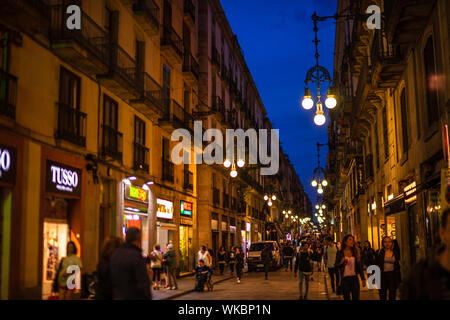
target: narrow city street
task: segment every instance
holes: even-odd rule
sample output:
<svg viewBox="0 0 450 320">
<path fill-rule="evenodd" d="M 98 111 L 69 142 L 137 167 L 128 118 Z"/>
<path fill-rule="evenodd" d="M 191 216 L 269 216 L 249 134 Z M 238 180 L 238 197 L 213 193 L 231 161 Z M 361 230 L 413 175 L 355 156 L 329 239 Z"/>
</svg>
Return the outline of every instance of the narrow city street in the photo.
<svg viewBox="0 0 450 320">
<path fill-rule="evenodd" d="M 264 272 L 257 272 L 245 273 L 240 284 L 237 283 L 235 278 L 229 279 L 216 284 L 212 292 L 192 292 L 182 295 L 178 291 L 176 297 L 172 300 L 297 300 L 299 296 L 298 277 L 294 277 L 294 273 L 290 271 L 286 272 L 284 268 L 269 273 L 269 280 L 264 280 Z M 310 281 L 308 300 L 343 300 L 343 296 L 337 296 L 331 292 L 329 278 L 327 275 L 327 286 L 325 286 L 324 272 L 320 272 L 313 275 L 313 281 Z M 368 290 L 367 288 L 361 288 L 361 300 L 377 300 L 378 296 L 377 292 Z M 193 278 L 181 279 L 182 287 L 192 289 L 194 285 Z M 163 299 L 170 299 L 169 295 L 165 294 Z M 155 299 L 158 299 L 159 293 L 156 293 Z"/>
</svg>

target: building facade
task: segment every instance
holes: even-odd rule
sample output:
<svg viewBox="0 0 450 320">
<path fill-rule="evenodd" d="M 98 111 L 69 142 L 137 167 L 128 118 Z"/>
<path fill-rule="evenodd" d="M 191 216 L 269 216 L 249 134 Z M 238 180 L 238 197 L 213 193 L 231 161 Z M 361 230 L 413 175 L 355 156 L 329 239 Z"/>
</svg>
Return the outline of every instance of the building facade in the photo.
<svg viewBox="0 0 450 320">
<path fill-rule="evenodd" d="M 269 209 L 262 197 L 276 178 L 260 176 L 258 170 L 240 170 L 238 179 L 230 179 L 229 170 L 219 165 L 194 164 L 194 147 L 182 151 L 190 155 L 191 164 L 173 164 L 171 154 L 178 142 L 171 139 L 174 129 L 183 128 L 192 134 L 195 120 L 202 120 L 202 128 L 271 128 L 265 110 L 231 29 L 217 0 L 78 0 L 72 1 L 54 0 L 21 1 L 0 1 L 0 173 L 0 299 L 39 299 L 48 297 L 59 260 L 65 256 L 67 241 L 73 241 L 82 260 L 84 273 L 94 272 L 99 259 L 102 244 L 108 236 L 123 237 L 127 228 L 133 226 L 142 229 L 142 252 L 147 255 L 157 243 L 163 248 L 171 242 L 176 249 L 180 276 L 190 272 L 195 263 L 195 255 L 200 245 L 206 244 L 217 252 L 218 246 L 246 245 L 267 238 L 266 222 L 282 222 L 276 211 L 290 193 L 297 194 L 289 200 L 307 199 L 291 165 L 287 162 L 293 182 L 280 187 L 280 200 Z M 80 6 L 81 30 L 69 30 L 67 5 Z"/>
<path fill-rule="evenodd" d="M 382 10 L 384 17 L 381 30 L 368 30 L 364 21 L 338 21 L 336 31 L 334 84 L 340 95 L 340 107 L 331 113 L 331 120 L 328 130 L 330 149 L 327 161 L 327 174 L 332 180 L 330 191 L 326 194 L 327 200 L 333 209 L 334 232 L 339 242 L 346 233 L 354 234 L 358 241 L 370 241 L 375 250 L 381 248 L 383 236 L 390 236 L 397 240 L 400 248 L 402 271 L 408 272 L 412 264 L 429 253 L 437 244 L 439 214 L 448 206 L 445 197 L 447 185 L 448 157 L 447 133 L 450 84 L 449 39 L 449 25 L 448 15 L 450 8 L 448 1 L 374 1 Z M 363 13 L 373 1 L 344 1 L 338 1 L 338 12 Z"/>
</svg>

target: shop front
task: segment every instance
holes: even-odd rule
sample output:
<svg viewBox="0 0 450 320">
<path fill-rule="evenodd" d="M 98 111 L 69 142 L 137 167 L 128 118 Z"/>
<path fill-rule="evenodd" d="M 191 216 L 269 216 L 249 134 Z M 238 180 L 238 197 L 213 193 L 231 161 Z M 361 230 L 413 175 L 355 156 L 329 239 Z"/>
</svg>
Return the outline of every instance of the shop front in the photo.
<svg viewBox="0 0 450 320">
<path fill-rule="evenodd" d="M 230 218 L 230 224 L 229 228 L 230 232 L 230 248 L 234 247 L 236 242 L 236 227 L 235 220 L 234 218 Z"/>
<path fill-rule="evenodd" d="M 181 275 L 191 273 L 195 265 L 195 259 L 193 243 L 194 239 L 193 222 L 193 203 L 185 201 L 180 201 L 180 217 L 179 238 L 180 242 L 179 244 L 180 258 L 180 262 L 179 266 Z"/>
<path fill-rule="evenodd" d="M 160 245 L 162 249 L 165 253 L 167 244 L 174 244 L 175 238 L 175 234 L 178 230 L 177 224 L 176 226 L 173 221 L 174 217 L 174 203 L 168 200 L 157 198 L 157 209 L 156 214 L 157 220 L 156 227 L 157 241 L 156 243 Z"/>
<path fill-rule="evenodd" d="M 224 215 L 222 215 L 221 229 L 222 233 L 222 246 L 227 249 L 228 248 L 227 243 L 228 245 L 228 217 Z"/>
<path fill-rule="evenodd" d="M 0 300 L 4 300 L 9 298 L 10 273 L 11 259 L 11 237 L 12 229 L 13 207 L 14 187 L 16 183 L 17 157 L 17 149 L 13 147 L 0 144 Z"/>
<path fill-rule="evenodd" d="M 81 257 L 81 225 L 83 206 L 81 201 L 84 178 L 83 175 L 83 166 L 75 166 L 74 162 L 66 163 L 60 162 L 59 158 L 66 160 L 71 159 L 57 153 L 52 153 L 58 160 L 45 159 L 43 164 L 45 168 L 44 174 L 45 188 L 43 189 L 41 207 L 43 212 L 42 245 L 42 298 L 45 299 L 51 294 L 53 280 L 56 275 L 59 262 L 67 254 L 66 249 L 68 241 L 74 242 L 77 249 L 77 255 Z"/>
<path fill-rule="evenodd" d="M 142 237 L 141 242 L 141 248 L 144 254 L 148 255 L 150 251 L 149 244 L 149 220 L 148 216 L 149 198 L 148 190 L 131 184 L 128 179 L 128 183 L 122 182 L 124 198 L 122 213 L 123 224 L 122 227 L 122 236 L 124 240 L 128 229 L 128 228 L 135 227 L 141 230 Z"/>
<path fill-rule="evenodd" d="M 218 214 L 213 212 L 212 216 L 211 225 L 212 237 L 212 241 L 211 248 L 213 251 L 213 261 L 215 261 L 219 247 L 219 231 L 220 233 L 219 226 Z"/>
</svg>

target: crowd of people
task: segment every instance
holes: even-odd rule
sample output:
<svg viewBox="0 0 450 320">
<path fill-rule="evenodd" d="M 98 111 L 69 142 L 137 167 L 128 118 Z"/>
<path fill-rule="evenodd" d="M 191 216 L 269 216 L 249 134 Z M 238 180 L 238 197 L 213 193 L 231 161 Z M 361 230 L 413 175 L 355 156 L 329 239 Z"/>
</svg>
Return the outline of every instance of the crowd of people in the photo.
<svg viewBox="0 0 450 320">
<path fill-rule="evenodd" d="M 344 300 L 360 300 L 360 287 L 365 287 L 367 282 L 371 288 L 378 290 L 380 300 L 395 300 L 399 297 L 403 300 L 426 299 L 450 299 L 450 228 L 449 209 L 444 212 L 441 217 L 441 226 L 439 234 L 441 241 L 441 246 L 427 258 L 423 259 L 414 266 L 409 276 L 402 281 L 400 262 L 401 257 L 399 244 L 396 239 L 386 236 L 382 239 L 381 248 L 376 251 L 372 248 L 370 241 L 356 242 L 354 236 L 350 234 L 345 236 L 341 242 L 335 243 L 331 236 L 314 237 L 310 236 L 285 245 L 282 250 L 284 266 L 286 271 L 294 265 L 294 276 L 299 278 L 299 299 L 307 299 L 309 286 L 309 282 L 313 280 L 314 273 L 327 272 L 331 283 L 332 294 L 343 296 Z M 380 274 L 380 281 L 376 284 L 375 271 L 374 266 L 379 268 Z"/>
<path fill-rule="evenodd" d="M 298 273 L 300 299 L 308 299 L 309 282 L 313 281 L 316 273 L 326 272 L 330 278 L 332 294 L 343 296 L 344 300 L 360 300 L 360 288 L 365 286 L 368 278 L 372 276 L 373 266 L 377 266 L 381 273 L 380 282 L 374 287 L 378 290 L 380 300 L 395 300 L 399 296 L 404 300 L 423 299 L 450 299 L 450 209 L 442 213 L 440 233 L 441 247 L 427 258 L 422 260 L 414 266 L 410 275 L 402 281 L 400 266 L 401 252 L 396 240 L 388 236 L 383 238 L 381 248 L 375 252 L 368 240 L 363 243 L 356 242 L 353 235 L 346 235 L 341 242 L 335 243 L 331 236 L 314 237 L 310 236 L 285 244 L 281 250 L 285 271 L 292 270 L 296 278 Z M 152 299 L 151 289 L 160 290 L 164 279 L 164 289 L 178 290 L 176 275 L 177 269 L 176 254 L 172 243 L 167 244 L 164 253 L 157 244 L 147 258 L 143 256 L 141 248 L 141 231 L 137 228 L 128 228 L 125 240 L 115 237 L 107 238 L 102 247 L 101 258 L 96 271 L 97 280 L 95 294 L 95 298 L 101 300 L 131 300 Z M 69 267 L 77 266 L 81 275 L 82 263 L 77 254 L 77 249 L 73 241 L 67 244 L 67 256 L 61 260 L 53 284 L 53 292 L 59 292 L 59 299 L 75 299 L 78 288 L 68 287 Z M 195 287 L 197 291 L 212 290 L 211 277 L 214 273 L 213 251 L 203 245 L 197 253 L 196 264 L 193 270 L 196 281 Z M 227 265 L 231 274 L 236 273 L 236 281 L 240 284 L 246 259 L 240 247 L 232 247 L 229 251 L 221 246 L 217 254 L 217 264 L 219 275 L 223 275 Z M 272 257 L 272 252 L 267 245 L 262 252 L 266 280 Z"/>
</svg>

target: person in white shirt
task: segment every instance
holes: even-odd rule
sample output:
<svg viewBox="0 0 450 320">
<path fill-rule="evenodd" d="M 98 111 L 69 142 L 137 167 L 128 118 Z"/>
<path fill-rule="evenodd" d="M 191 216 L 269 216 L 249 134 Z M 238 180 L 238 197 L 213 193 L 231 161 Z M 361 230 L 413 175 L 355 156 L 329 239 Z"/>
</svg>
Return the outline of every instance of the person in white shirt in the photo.
<svg viewBox="0 0 450 320">
<path fill-rule="evenodd" d="M 331 282 L 332 292 L 336 294 L 336 289 L 338 285 L 339 281 L 338 275 L 337 271 L 335 267 L 336 255 L 338 250 L 334 242 L 332 237 L 328 237 L 327 240 L 327 245 L 325 251 L 324 257 L 326 261 L 326 264 L 330 278 Z"/>
<path fill-rule="evenodd" d="M 197 264 L 199 264 L 199 261 L 202 259 L 207 267 L 211 267 L 211 261 L 212 261 L 211 257 L 209 253 L 206 249 L 206 246 L 202 246 L 200 250 L 198 251 L 197 258 Z"/>
</svg>

